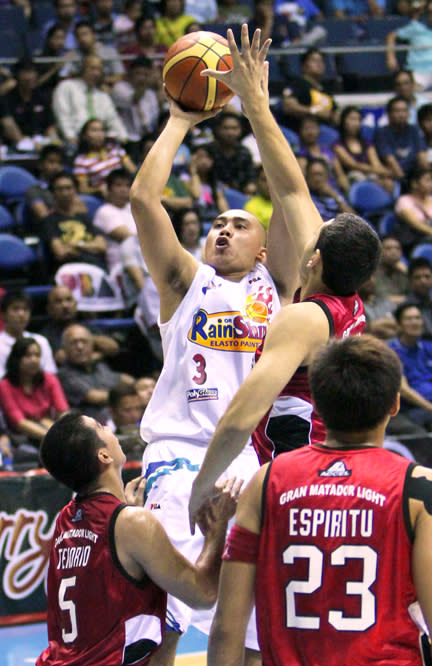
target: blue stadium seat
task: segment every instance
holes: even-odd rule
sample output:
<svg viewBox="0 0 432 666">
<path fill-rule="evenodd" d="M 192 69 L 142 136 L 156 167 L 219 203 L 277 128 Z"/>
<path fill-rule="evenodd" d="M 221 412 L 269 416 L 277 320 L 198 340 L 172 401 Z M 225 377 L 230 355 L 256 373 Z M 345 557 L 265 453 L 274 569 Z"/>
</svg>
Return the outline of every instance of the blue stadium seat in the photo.
<svg viewBox="0 0 432 666">
<path fill-rule="evenodd" d="M 432 243 L 421 243 L 415 247 L 411 254 L 411 259 L 421 257 L 428 259 L 432 264 Z"/>
<path fill-rule="evenodd" d="M 298 136 L 297 133 L 290 129 L 286 127 L 280 125 L 280 129 L 284 135 L 291 147 L 294 152 L 298 151 L 300 141 Z"/>
<path fill-rule="evenodd" d="M 224 188 L 224 193 L 227 201 L 230 208 L 235 209 L 242 209 L 245 204 L 249 198 L 248 196 L 240 191 L 230 188 Z"/>
<path fill-rule="evenodd" d="M 397 219 L 396 215 L 392 212 L 387 212 L 381 219 L 378 226 L 378 229 L 380 237 L 383 237 L 393 232 Z"/>
<path fill-rule="evenodd" d="M 378 42 L 384 43 L 386 36 L 390 33 L 407 24 L 409 20 L 409 16 L 387 15 L 381 18 L 375 17 L 369 17 L 366 24 L 368 39 Z"/>
<path fill-rule="evenodd" d="M 318 23 L 327 31 L 327 45 L 337 46 L 341 46 L 351 42 L 352 43 L 357 43 L 356 32 L 356 24 L 348 19 L 326 18 Z"/>
<path fill-rule="evenodd" d="M 15 226 L 15 220 L 11 212 L 5 207 L 0 204 L 0 230 L 3 231 L 10 229 Z"/>
<path fill-rule="evenodd" d="M 36 258 L 35 254 L 31 248 L 21 239 L 16 236 L 6 233 L 0 233 L 0 271 L 8 271 L 16 269 L 24 270 L 29 267 L 35 262 Z"/>
<path fill-rule="evenodd" d="M 53 2 L 41 0 L 37 0 L 39 1 L 33 3 L 33 22 L 36 28 L 41 28 L 50 20 L 55 18 L 55 13 L 54 6 Z"/>
<path fill-rule="evenodd" d="M 5 29 L 0 16 L 0 58 L 21 59 L 25 53 L 25 40 L 24 33 L 15 32 L 11 29 L 7 28 Z"/>
<path fill-rule="evenodd" d="M 333 143 L 339 139 L 339 131 L 330 126 L 325 124 L 321 124 L 319 138 L 319 142 L 327 146 L 332 146 Z"/>
<path fill-rule="evenodd" d="M 17 5 L 11 5 L 0 6 L 0 27 L 11 30 L 15 34 L 23 35 L 26 31 L 28 27 L 27 20 L 24 13 L 23 8 Z"/>
<path fill-rule="evenodd" d="M 87 206 L 90 218 L 93 219 L 95 213 L 100 206 L 104 203 L 103 200 L 95 196 L 88 194 L 79 194 L 80 198 Z"/>
<path fill-rule="evenodd" d="M 349 202 L 359 213 L 367 215 L 373 213 L 377 213 L 384 212 L 393 205 L 394 201 L 392 196 L 383 188 L 374 182 L 367 180 L 355 183 L 351 187 L 349 193 Z"/>
<path fill-rule="evenodd" d="M 0 199 L 7 205 L 17 203 L 24 200 L 25 195 L 29 187 L 38 183 L 38 180 L 28 171 L 20 167 L 12 166 L 2 166 L 0 169 Z"/>
</svg>

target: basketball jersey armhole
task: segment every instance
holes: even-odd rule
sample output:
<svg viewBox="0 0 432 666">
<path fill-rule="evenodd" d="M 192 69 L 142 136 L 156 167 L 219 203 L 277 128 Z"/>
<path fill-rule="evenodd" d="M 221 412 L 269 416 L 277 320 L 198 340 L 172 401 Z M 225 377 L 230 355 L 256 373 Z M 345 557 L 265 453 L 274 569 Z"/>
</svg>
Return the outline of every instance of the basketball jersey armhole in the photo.
<svg viewBox="0 0 432 666">
<path fill-rule="evenodd" d="M 260 526 L 262 530 L 264 520 L 264 514 L 266 506 L 266 501 L 267 489 L 270 473 L 273 464 L 273 460 L 268 466 L 264 479 L 262 487 L 261 506 L 261 517 Z"/>
<path fill-rule="evenodd" d="M 324 313 L 327 318 L 329 326 L 329 337 L 333 337 L 335 329 L 334 320 L 330 310 L 327 304 L 322 301 L 318 299 L 311 299 L 306 302 L 314 303 L 318 305 L 322 309 Z"/>
<path fill-rule="evenodd" d="M 121 563 L 118 556 L 115 543 L 115 537 L 114 533 L 115 529 L 115 524 L 120 512 L 128 506 L 127 504 L 120 505 L 114 510 L 109 523 L 109 532 L 108 536 L 110 552 L 114 563 L 116 567 L 127 580 L 139 588 L 144 588 L 150 583 L 150 579 L 145 573 L 142 580 L 138 580 L 129 574 L 125 569 Z"/>
<path fill-rule="evenodd" d="M 413 527 L 411 523 L 410 515 L 409 510 L 409 485 L 412 478 L 412 473 L 413 469 L 417 466 L 416 463 L 410 463 L 407 468 L 404 482 L 403 491 L 402 503 L 403 515 L 404 522 L 407 534 L 411 542 L 413 542 L 415 536 Z"/>
</svg>

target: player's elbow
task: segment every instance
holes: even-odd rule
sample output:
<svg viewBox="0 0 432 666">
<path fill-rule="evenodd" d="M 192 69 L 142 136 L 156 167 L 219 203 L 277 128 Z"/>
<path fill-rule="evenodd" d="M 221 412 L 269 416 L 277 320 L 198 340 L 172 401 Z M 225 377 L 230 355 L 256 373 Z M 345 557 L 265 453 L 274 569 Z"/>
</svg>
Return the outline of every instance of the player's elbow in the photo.
<svg viewBox="0 0 432 666">
<path fill-rule="evenodd" d="M 212 583 L 205 581 L 199 585 L 194 603 L 192 607 L 199 610 L 208 610 L 212 608 L 216 603 L 217 597 L 218 586 L 216 582 Z"/>
</svg>

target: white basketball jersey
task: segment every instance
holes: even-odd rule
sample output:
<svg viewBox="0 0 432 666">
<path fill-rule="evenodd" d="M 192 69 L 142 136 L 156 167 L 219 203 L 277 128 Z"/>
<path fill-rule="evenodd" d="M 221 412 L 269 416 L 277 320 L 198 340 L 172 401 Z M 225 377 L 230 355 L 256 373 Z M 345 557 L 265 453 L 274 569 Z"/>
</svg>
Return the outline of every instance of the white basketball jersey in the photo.
<svg viewBox="0 0 432 666">
<path fill-rule="evenodd" d="M 141 425 L 141 437 L 148 443 L 174 439 L 199 445 L 207 446 L 218 422 L 233 397 L 251 369 L 255 351 L 265 336 L 269 322 L 274 314 L 281 308 L 276 288 L 267 268 L 260 263 L 239 282 L 229 281 L 217 275 L 212 267 L 201 264 L 187 293 L 170 321 L 160 325 L 164 356 L 164 366 L 150 402 L 147 407 Z"/>
</svg>

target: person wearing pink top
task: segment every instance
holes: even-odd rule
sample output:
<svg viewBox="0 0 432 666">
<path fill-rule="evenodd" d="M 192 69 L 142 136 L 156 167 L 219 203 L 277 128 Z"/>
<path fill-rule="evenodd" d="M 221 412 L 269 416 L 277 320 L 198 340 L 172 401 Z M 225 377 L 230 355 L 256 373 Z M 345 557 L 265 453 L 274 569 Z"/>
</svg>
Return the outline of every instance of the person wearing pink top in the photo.
<svg viewBox="0 0 432 666">
<path fill-rule="evenodd" d="M 40 367 L 41 351 L 39 344 L 32 337 L 24 337 L 18 339 L 14 344 L 7 360 L 5 377 L 0 381 L 0 407 L 12 433 L 23 436 L 33 444 L 37 446 L 55 420 L 70 408 L 66 399 L 59 381 L 56 376 L 42 371 Z"/>
</svg>

